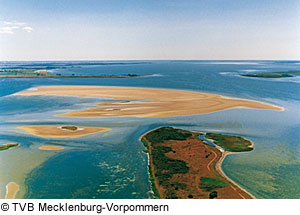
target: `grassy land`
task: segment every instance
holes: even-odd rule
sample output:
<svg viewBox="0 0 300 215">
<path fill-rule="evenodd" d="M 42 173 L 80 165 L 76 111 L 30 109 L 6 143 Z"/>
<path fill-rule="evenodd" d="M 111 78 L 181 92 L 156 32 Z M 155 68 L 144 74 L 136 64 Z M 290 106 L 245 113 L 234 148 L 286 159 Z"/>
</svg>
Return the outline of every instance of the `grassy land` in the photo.
<svg viewBox="0 0 300 215">
<path fill-rule="evenodd" d="M 10 148 L 16 147 L 20 145 L 16 143 L 7 143 L 9 144 L 1 145 L 0 146 L 0 151 L 8 150 Z"/>
<path fill-rule="evenodd" d="M 215 178 L 209 177 L 201 177 L 201 182 L 200 187 L 206 189 L 210 191 L 210 190 L 218 188 L 221 188 L 229 185 L 230 184 L 226 182 L 226 181 Z"/>
<path fill-rule="evenodd" d="M 181 130 L 168 127 L 164 127 L 153 131 L 145 135 L 142 139 L 142 141 L 147 148 L 150 153 L 155 172 L 155 177 L 160 185 L 167 190 L 166 198 L 178 198 L 172 190 L 180 188 L 185 188 L 186 184 L 176 183 L 170 183 L 169 181 L 174 174 L 184 174 L 188 172 L 190 168 L 186 164 L 186 162 L 182 160 L 178 160 L 167 157 L 165 154 L 172 151 L 171 147 L 161 145 L 166 141 L 171 140 L 185 140 L 190 137 L 192 137 L 192 134 Z M 153 191 L 156 196 L 159 196 L 157 189 L 155 186 L 155 181 L 153 177 L 153 174 L 149 166 L 150 179 L 152 186 Z M 151 149 L 149 149 L 148 141 L 151 143 Z"/>
<path fill-rule="evenodd" d="M 213 139 L 215 144 L 223 148 L 224 148 L 224 150 L 231 152 L 238 152 L 249 151 L 253 150 L 253 147 L 250 146 L 252 145 L 250 141 L 238 136 L 225 135 L 221 134 L 211 133 L 207 133 L 206 136 L 206 138 L 211 139 Z"/>
<path fill-rule="evenodd" d="M 300 71 L 289 71 L 285 72 L 272 72 L 266 73 L 250 74 L 242 74 L 241 76 L 247 77 L 264 78 L 285 78 L 298 76 L 300 75 Z"/>
</svg>

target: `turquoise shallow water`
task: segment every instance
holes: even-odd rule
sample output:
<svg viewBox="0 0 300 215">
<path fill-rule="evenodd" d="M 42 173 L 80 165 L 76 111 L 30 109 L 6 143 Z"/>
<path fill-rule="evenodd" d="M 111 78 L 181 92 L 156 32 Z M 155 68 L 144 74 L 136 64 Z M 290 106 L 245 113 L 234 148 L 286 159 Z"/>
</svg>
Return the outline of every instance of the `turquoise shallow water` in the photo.
<svg viewBox="0 0 300 215">
<path fill-rule="evenodd" d="M 21 143 L 20 147 L 0 153 L 0 198 L 4 196 L 6 184 L 10 181 L 15 181 L 23 187 L 17 196 L 28 198 L 152 198 L 147 172 L 147 156 L 142 152 L 144 148 L 139 139 L 142 134 L 152 129 L 162 126 L 174 126 L 185 129 L 200 131 L 212 131 L 238 135 L 251 139 L 255 144 L 255 150 L 248 153 L 229 155 L 223 163 L 223 169 L 231 178 L 259 198 L 300 198 L 300 123 L 300 90 L 298 77 L 285 79 L 260 79 L 240 77 L 239 74 L 258 72 L 300 70 L 300 62 L 290 61 L 168 61 L 156 61 L 86 62 L 2 62 L 2 67 L 47 68 L 53 73 L 78 74 L 150 74 L 146 77 L 120 79 L 116 78 L 50 78 L 10 79 L 0 78 L 0 143 L 15 142 Z M 40 85 L 98 85 L 151 87 L 181 89 L 215 93 L 228 96 L 251 99 L 275 104 L 286 108 L 283 112 L 264 110 L 234 109 L 201 115 L 161 118 L 109 117 L 97 118 L 68 118 L 58 117 L 54 115 L 71 110 L 89 107 L 104 100 L 93 98 L 62 97 L 54 96 L 14 96 L 13 93 Z M 24 132 L 17 127 L 25 125 L 64 125 L 107 127 L 113 130 L 78 138 L 40 138 Z M 59 152 L 38 150 L 39 146 L 47 143 L 65 147 L 65 150 Z"/>
</svg>

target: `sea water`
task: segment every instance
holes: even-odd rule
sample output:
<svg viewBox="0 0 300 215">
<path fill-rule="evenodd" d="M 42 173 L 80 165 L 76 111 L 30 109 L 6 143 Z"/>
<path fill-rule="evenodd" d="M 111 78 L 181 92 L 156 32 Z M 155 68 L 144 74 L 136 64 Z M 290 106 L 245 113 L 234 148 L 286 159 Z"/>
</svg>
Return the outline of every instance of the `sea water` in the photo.
<svg viewBox="0 0 300 215">
<path fill-rule="evenodd" d="M 216 132 L 246 137 L 254 142 L 255 151 L 229 155 L 224 161 L 222 167 L 227 175 L 258 198 L 300 198 L 300 93 L 299 78 L 264 79 L 258 78 L 241 77 L 240 74 L 252 73 L 300 70 L 299 61 L 67 61 L 63 62 L 1 62 L 1 68 L 44 68 L 53 73 L 68 74 L 87 74 L 91 75 L 108 74 L 138 74 L 147 76 L 132 78 L 0 78 L 0 144 L 11 142 L 21 143 L 19 147 L 0 152 L 0 198 L 5 196 L 5 185 L 12 180 L 20 185 L 20 191 L 16 196 L 22 198 L 148 198 L 152 197 L 147 171 L 147 155 L 143 152 L 144 147 L 139 138 L 147 131 L 163 126 L 172 126 L 193 131 Z M 116 117 L 82 118 L 68 118 L 56 116 L 57 114 L 90 107 L 108 99 L 53 96 L 17 96 L 13 93 L 43 85 L 85 85 L 130 86 L 178 89 L 212 93 L 228 96 L 255 100 L 285 107 L 284 111 L 241 109 L 230 109 L 207 114 L 187 116 L 158 118 Z M 78 138 L 42 138 L 27 133 L 17 127 L 31 125 L 69 125 L 112 128 L 111 131 L 93 134 Z M 45 144 L 64 146 L 64 151 L 44 151 L 37 148 Z"/>
</svg>

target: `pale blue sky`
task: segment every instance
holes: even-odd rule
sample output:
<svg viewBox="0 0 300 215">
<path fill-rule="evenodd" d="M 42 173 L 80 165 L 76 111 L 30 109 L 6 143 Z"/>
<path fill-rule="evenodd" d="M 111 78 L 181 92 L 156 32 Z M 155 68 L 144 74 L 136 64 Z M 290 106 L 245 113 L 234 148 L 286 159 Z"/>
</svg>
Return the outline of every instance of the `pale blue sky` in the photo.
<svg viewBox="0 0 300 215">
<path fill-rule="evenodd" d="M 60 0 L 0 0 L 0 60 L 115 60 L 138 59 L 282 59 L 300 59 L 300 0 L 181 0 Z"/>
</svg>

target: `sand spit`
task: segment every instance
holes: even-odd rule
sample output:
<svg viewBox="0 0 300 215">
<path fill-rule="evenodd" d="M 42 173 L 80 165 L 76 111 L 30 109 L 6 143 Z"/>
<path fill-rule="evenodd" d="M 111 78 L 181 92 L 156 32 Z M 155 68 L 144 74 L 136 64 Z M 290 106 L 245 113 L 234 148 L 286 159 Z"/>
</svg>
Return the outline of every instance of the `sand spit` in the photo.
<svg viewBox="0 0 300 215">
<path fill-rule="evenodd" d="M 120 100 L 143 100 L 138 102 L 125 102 L 119 103 L 121 101 L 100 103 L 98 107 L 94 107 L 83 110 L 73 111 L 59 115 L 66 117 L 90 117 L 113 116 L 125 116 L 148 117 L 160 117 L 181 116 L 199 114 L 203 114 L 227 109 L 234 108 L 269 109 L 278 111 L 283 110 L 283 108 L 272 105 L 254 101 L 248 100 L 225 97 L 215 94 L 203 93 L 191 91 L 164 89 L 150 88 L 126 87 L 94 86 L 41 86 L 43 87 L 38 87 L 36 91 L 23 91 L 16 94 L 19 95 L 51 95 L 68 96 L 93 97 L 110 98 Z"/>
<path fill-rule="evenodd" d="M 228 154 L 242 153 L 244 152 L 228 152 L 220 151 L 222 152 L 222 156 L 221 157 L 217 162 L 215 166 L 217 171 L 225 178 L 240 189 L 250 196 L 252 199 L 256 199 L 256 197 L 254 196 L 249 192 L 245 189 L 243 188 L 234 181 L 228 177 L 225 173 L 222 168 L 222 164 L 225 158 Z M 241 196 L 244 200 L 246 198 L 241 195 Z"/>
<path fill-rule="evenodd" d="M 109 131 L 110 129 L 106 128 L 102 128 L 82 127 L 78 127 L 76 130 L 64 129 L 62 127 L 56 126 L 24 126 L 20 127 L 17 127 L 31 134 L 42 137 L 57 138 L 66 138 L 70 137 L 75 138 L 83 136 L 100 132 Z"/>
<path fill-rule="evenodd" d="M 14 199 L 16 195 L 19 190 L 19 185 L 14 182 L 9 182 L 6 186 L 6 192 L 5 199 Z"/>
<path fill-rule="evenodd" d="M 39 149 L 42 150 L 52 150 L 50 151 L 55 150 L 60 150 L 64 149 L 64 147 L 51 145 L 47 145 L 45 146 L 40 146 Z"/>
</svg>

